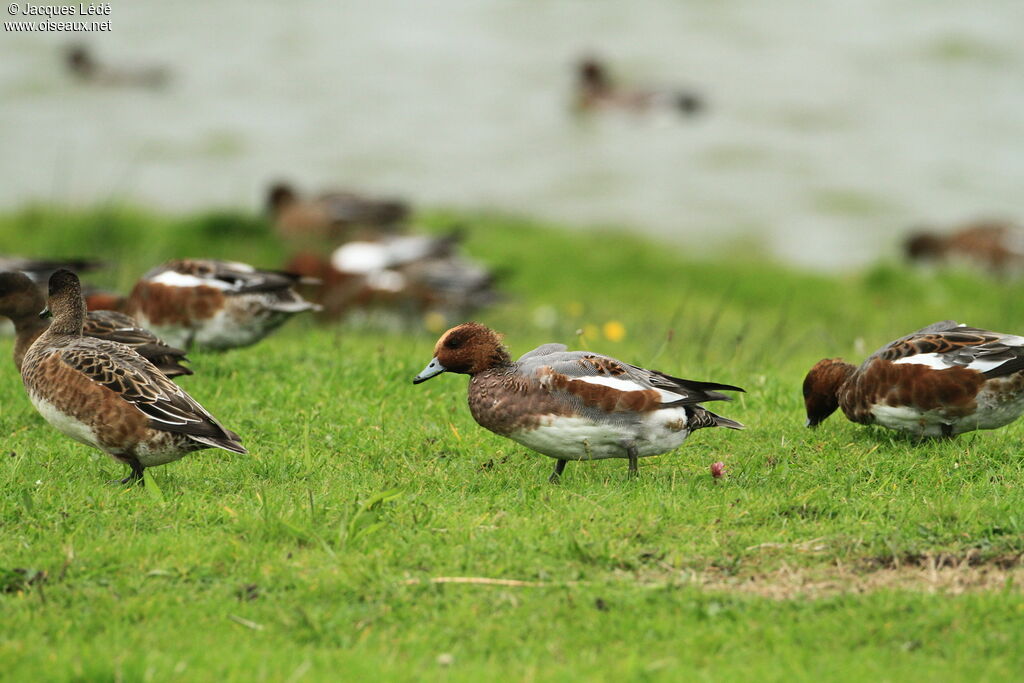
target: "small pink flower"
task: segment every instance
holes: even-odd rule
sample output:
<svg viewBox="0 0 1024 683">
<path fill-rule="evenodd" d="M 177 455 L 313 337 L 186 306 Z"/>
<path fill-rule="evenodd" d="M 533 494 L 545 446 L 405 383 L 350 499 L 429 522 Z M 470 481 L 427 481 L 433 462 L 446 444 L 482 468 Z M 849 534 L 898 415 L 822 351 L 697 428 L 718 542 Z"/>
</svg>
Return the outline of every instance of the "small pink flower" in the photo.
<svg viewBox="0 0 1024 683">
<path fill-rule="evenodd" d="M 720 461 L 713 463 L 710 467 L 710 472 L 713 478 L 718 479 L 722 478 L 725 473 L 725 464 Z"/>
</svg>

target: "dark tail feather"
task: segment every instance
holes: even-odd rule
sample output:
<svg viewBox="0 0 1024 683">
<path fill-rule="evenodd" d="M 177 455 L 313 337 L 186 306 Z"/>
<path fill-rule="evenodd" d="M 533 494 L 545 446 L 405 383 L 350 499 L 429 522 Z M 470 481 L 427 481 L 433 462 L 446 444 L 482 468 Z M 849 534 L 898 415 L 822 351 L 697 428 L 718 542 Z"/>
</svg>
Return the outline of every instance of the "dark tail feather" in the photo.
<svg viewBox="0 0 1024 683">
<path fill-rule="evenodd" d="M 700 406 L 691 406 L 686 409 L 687 415 L 687 428 L 691 431 L 704 428 L 715 427 L 724 427 L 732 429 L 741 430 L 745 428 L 741 423 L 718 415 Z"/>
<path fill-rule="evenodd" d="M 179 364 L 175 359 L 164 359 L 154 360 L 153 362 L 157 369 L 169 378 L 192 375 L 194 374 L 193 370 L 189 368 Z"/>
<path fill-rule="evenodd" d="M 689 380 L 671 376 L 663 373 L 655 373 L 696 395 L 677 403 L 686 404 L 717 400 L 730 401 L 734 398 L 719 391 L 731 391 L 746 392 L 742 388 L 726 384 Z M 672 388 L 666 387 L 670 392 Z"/>
<path fill-rule="evenodd" d="M 1024 357 L 1016 357 L 990 370 L 983 373 L 984 377 L 991 379 L 1006 376 L 1024 370 Z"/>
<path fill-rule="evenodd" d="M 723 427 L 738 430 L 742 430 L 746 427 L 741 423 L 737 421 L 709 412 L 708 413 L 713 419 L 716 427 Z"/>
<path fill-rule="evenodd" d="M 206 445 L 240 454 L 248 454 L 247 450 L 241 443 L 239 435 L 229 430 L 224 429 L 225 437 L 212 437 L 193 435 L 189 435 L 189 438 Z"/>
</svg>

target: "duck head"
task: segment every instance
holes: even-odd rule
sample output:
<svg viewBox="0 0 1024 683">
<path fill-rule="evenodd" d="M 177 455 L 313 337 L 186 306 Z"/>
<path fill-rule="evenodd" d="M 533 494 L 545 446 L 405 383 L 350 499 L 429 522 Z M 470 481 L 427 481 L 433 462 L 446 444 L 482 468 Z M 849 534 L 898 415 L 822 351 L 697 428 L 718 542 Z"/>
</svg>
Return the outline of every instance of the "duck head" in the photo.
<svg viewBox="0 0 1024 683">
<path fill-rule="evenodd" d="M 444 372 L 450 372 L 473 375 L 495 367 L 510 364 L 510 358 L 497 333 L 482 324 L 471 322 L 467 322 L 446 331 L 440 338 L 435 346 L 433 360 L 412 380 L 415 385 Z"/>
<path fill-rule="evenodd" d="M 5 316 L 11 319 L 16 325 L 21 321 L 33 319 L 45 306 L 45 301 L 42 293 L 27 275 L 19 271 L 10 271 L 8 272 L 0 272 L 0 316 Z"/>
<path fill-rule="evenodd" d="M 51 314 L 53 319 L 50 328 L 51 333 L 59 335 L 82 335 L 85 313 L 85 306 L 79 279 L 73 272 L 65 269 L 59 269 L 50 276 L 48 287 L 48 305 L 40 315 Z"/>
<path fill-rule="evenodd" d="M 904 242 L 903 247 L 908 260 L 921 262 L 938 260 L 944 257 L 947 247 L 947 240 L 939 235 L 925 231 L 921 231 L 911 234 Z"/>
<path fill-rule="evenodd" d="M 282 182 L 274 183 L 268 190 L 266 197 L 266 210 L 270 216 L 276 216 L 279 211 L 289 204 L 294 202 L 299 198 L 293 187 L 286 183 Z"/>
<path fill-rule="evenodd" d="M 841 387 L 855 370 L 855 366 L 845 362 L 841 359 L 823 359 L 813 366 L 805 378 L 803 385 L 803 392 L 807 417 L 806 427 L 816 427 L 834 412 L 839 406 L 838 394 Z"/>
<path fill-rule="evenodd" d="M 580 85 L 589 89 L 596 90 L 605 90 L 610 87 L 611 81 L 607 70 L 603 62 L 592 56 L 581 59 L 577 65 L 577 78 Z"/>
<path fill-rule="evenodd" d="M 89 49 L 85 45 L 79 44 L 68 46 L 65 53 L 65 62 L 69 70 L 76 75 L 84 77 L 92 76 L 96 69 L 96 63 Z"/>
</svg>

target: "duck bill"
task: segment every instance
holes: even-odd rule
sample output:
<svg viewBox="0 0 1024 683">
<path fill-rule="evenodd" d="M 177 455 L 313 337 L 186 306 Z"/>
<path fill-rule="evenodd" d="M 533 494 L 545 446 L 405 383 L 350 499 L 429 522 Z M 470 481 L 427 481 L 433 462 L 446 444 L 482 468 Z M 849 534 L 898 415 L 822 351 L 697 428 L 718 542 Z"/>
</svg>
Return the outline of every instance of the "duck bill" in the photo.
<svg viewBox="0 0 1024 683">
<path fill-rule="evenodd" d="M 415 384 L 421 383 L 429 379 L 446 371 L 446 369 L 435 357 L 430 362 L 419 374 L 414 377 L 413 382 Z"/>
<path fill-rule="evenodd" d="M 37 316 L 41 319 L 48 319 L 52 317 L 51 311 L 47 305 Z"/>
</svg>

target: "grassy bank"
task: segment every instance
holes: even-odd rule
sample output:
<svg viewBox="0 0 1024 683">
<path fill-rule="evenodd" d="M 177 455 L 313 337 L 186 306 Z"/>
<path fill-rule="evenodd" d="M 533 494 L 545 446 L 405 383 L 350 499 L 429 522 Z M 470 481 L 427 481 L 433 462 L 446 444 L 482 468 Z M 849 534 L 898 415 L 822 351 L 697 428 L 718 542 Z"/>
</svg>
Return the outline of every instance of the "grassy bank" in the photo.
<svg viewBox="0 0 1024 683">
<path fill-rule="evenodd" d="M 710 261 L 621 235 L 564 231 L 514 218 L 433 213 L 423 220 L 438 231 L 457 220 L 468 227 L 467 251 L 502 270 L 507 301 L 478 319 L 504 332 L 514 357 L 548 340 L 596 350 L 680 376 L 738 384 L 749 392 L 720 411 L 747 424 L 747 431 L 702 430 L 676 453 L 643 460 L 638 481 L 626 481 L 624 460 L 569 464 L 560 487 L 545 483 L 552 461 L 476 427 L 465 406 L 465 377 L 443 376 L 417 387 L 410 378 L 429 361 L 435 335 L 293 323 L 258 347 L 225 354 L 192 354 L 196 374 L 181 383 L 228 426 L 243 435 L 251 456 L 208 451 L 151 472 L 155 486 L 126 490 L 103 483 L 124 474 L 120 466 L 57 434 L 31 409 L 12 364 L 0 363 L 0 675 L 12 678 L 163 680 L 314 680 L 358 677 L 545 680 L 756 676 L 760 679 L 1015 678 L 1024 667 L 1024 602 L 1019 587 L 1024 528 L 1021 424 L 940 443 L 921 443 L 834 417 L 814 432 L 804 429 L 799 382 L 814 360 L 834 354 L 857 360 L 892 338 L 944 317 L 1005 331 L 1024 330 L 1022 288 L 963 273 L 926 274 L 891 265 L 839 277 L 794 272 L 741 251 Z M 0 217 L 0 254 L 98 256 L 117 264 L 94 281 L 124 288 L 142 271 L 169 256 L 221 256 L 276 267 L 285 256 L 260 219 L 228 213 L 176 218 L 116 208 L 89 212 L 33 210 Z M 716 482 L 707 467 L 721 459 L 728 475 Z"/>
</svg>

